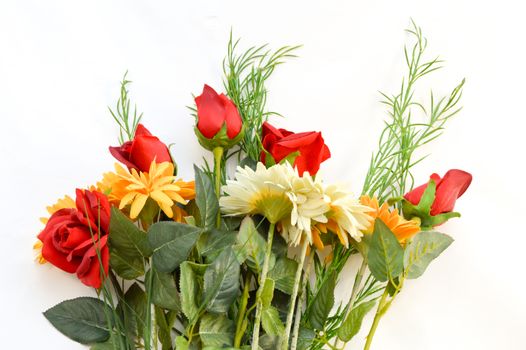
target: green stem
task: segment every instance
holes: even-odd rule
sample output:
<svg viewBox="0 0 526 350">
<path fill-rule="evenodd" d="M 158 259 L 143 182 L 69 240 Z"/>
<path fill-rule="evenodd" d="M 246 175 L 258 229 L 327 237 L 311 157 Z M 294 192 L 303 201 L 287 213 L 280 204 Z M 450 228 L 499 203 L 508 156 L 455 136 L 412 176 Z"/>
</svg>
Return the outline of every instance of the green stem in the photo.
<svg viewBox="0 0 526 350">
<path fill-rule="evenodd" d="M 364 258 L 355 278 L 348 305 L 349 305 L 344 317 L 343 320 L 346 320 L 351 312 L 352 312 L 357 295 L 360 288 L 361 284 L 367 265 L 367 260 Z M 340 341 L 337 337 L 334 345 L 338 347 L 339 346 L 341 346 Z"/>
<path fill-rule="evenodd" d="M 371 346 L 373 338 L 381 318 L 385 312 L 384 308 L 388 294 L 388 290 L 387 287 L 386 287 L 382 296 L 379 303 L 371 328 L 367 337 L 367 340 L 365 345 L 364 350 L 369 350 Z"/>
<path fill-rule="evenodd" d="M 287 350 L 289 345 L 289 338 L 291 330 L 296 301 L 298 293 L 300 282 L 302 272 L 306 254 L 309 243 L 305 236 L 301 249 L 300 257 L 300 261 L 296 272 L 294 285 L 291 297 L 290 302 L 287 318 L 285 332 L 281 345 L 282 350 Z"/>
<path fill-rule="evenodd" d="M 145 350 L 151 350 L 152 326 L 152 309 L 151 298 L 153 282 L 153 276 L 152 265 L 150 265 L 150 270 L 148 275 L 147 288 L 148 293 L 147 294 L 147 300 L 146 307 L 147 305 L 146 319 L 146 323 L 143 336 L 145 345 Z"/>
<path fill-rule="evenodd" d="M 306 287 L 310 274 L 310 270 L 312 261 L 312 257 L 310 257 L 307 263 L 303 277 L 301 289 L 300 299 L 296 309 L 291 344 L 291 350 L 296 350 L 299 336 L 299 331 L 303 304 L 306 298 Z M 311 255 L 315 251 L 311 250 Z"/>
<path fill-rule="evenodd" d="M 252 350 L 259 350 L 259 330 L 261 321 L 262 305 L 261 295 L 263 291 L 265 282 L 267 277 L 269 262 L 272 250 L 272 245 L 275 226 L 275 223 L 271 223 L 269 229 L 268 233 L 267 244 L 264 261 L 260 277 L 259 285 L 256 296 L 256 313 L 254 323 L 252 346 L 251 345 Z"/>
<path fill-rule="evenodd" d="M 240 303 L 237 322 L 236 327 L 236 332 L 234 340 L 234 348 L 240 348 L 242 338 L 245 330 L 243 326 L 245 318 L 249 295 L 250 277 L 249 273 L 245 276 L 244 287 L 242 297 Z"/>
<path fill-rule="evenodd" d="M 222 167 L 221 166 L 224 149 L 221 147 L 217 147 L 213 149 L 214 161 L 215 186 L 215 190 L 217 198 L 219 199 L 221 195 L 221 171 Z M 216 221 L 217 228 L 220 228 L 221 222 L 221 216 L 220 212 L 218 212 L 217 217 L 217 223 Z"/>
</svg>

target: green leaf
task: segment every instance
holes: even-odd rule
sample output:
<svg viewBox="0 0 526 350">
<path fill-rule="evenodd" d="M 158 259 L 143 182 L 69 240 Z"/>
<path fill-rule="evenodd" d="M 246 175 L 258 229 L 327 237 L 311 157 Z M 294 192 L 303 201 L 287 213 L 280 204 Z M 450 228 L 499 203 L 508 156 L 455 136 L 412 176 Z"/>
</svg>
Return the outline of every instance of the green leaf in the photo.
<svg viewBox="0 0 526 350">
<path fill-rule="evenodd" d="M 369 300 L 371 301 L 364 302 L 353 308 L 343 323 L 338 330 L 338 336 L 342 341 L 347 342 L 351 340 L 359 331 L 361 327 L 364 316 L 375 306 L 376 302 L 375 300 Z"/>
<path fill-rule="evenodd" d="M 269 273 L 269 278 L 272 278 L 275 282 L 275 287 L 281 291 L 290 295 L 293 289 L 295 281 L 295 274 L 298 268 L 298 264 L 295 260 L 285 257 L 284 257 L 277 260 L 275 264 L 273 269 Z"/>
<path fill-rule="evenodd" d="M 265 259 L 266 241 L 257 230 L 253 220 L 247 216 L 242 220 L 237 239 L 237 243 L 234 247 L 239 262 L 242 263 L 246 260 L 247 265 L 253 272 L 260 273 Z M 275 259 L 274 255 L 271 256 Z"/>
<path fill-rule="evenodd" d="M 397 277 L 403 272 L 403 249 L 398 241 L 396 237 L 381 219 L 376 219 L 373 233 L 370 244 L 368 256 L 368 262 L 371 272 L 376 279 L 383 282 Z"/>
<path fill-rule="evenodd" d="M 167 320 L 167 316 L 161 308 L 155 306 L 155 319 L 156 325 L 158 329 L 157 336 L 162 346 L 162 350 L 172 350 L 171 330 L 172 324 Z"/>
<path fill-rule="evenodd" d="M 189 350 L 189 344 L 187 339 L 183 336 L 177 336 L 175 339 L 175 348 L 178 350 Z"/>
<path fill-rule="evenodd" d="M 281 341 L 282 338 L 279 336 L 267 334 L 265 334 L 259 338 L 259 348 L 263 350 L 273 350 L 280 349 Z"/>
<path fill-rule="evenodd" d="M 194 246 L 201 232 L 201 229 L 190 225 L 174 222 L 158 222 L 151 226 L 148 233 L 148 237 L 150 244 L 153 249 L 153 264 L 160 272 L 173 272 L 182 262 L 186 260 L 191 250 Z"/>
<path fill-rule="evenodd" d="M 316 334 L 313 330 L 304 327 L 300 327 L 299 333 L 298 336 L 297 349 L 300 350 L 308 350 L 311 348 L 312 342 Z"/>
<path fill-rule="evenodd" d="M 119 349 L 119 345 L 116 337 L 111 337 L 106 341 L 101 343 L 97 343 L 91 346 L 89 350 L 112 350 Z"/>
<path fill-rule="evenodd" d="M 270 307 L 273 297 L 274 293 L 274 289 L 275 283 L 272 279 L 268 278 L 265 281 L 262 292 L 261 296 L 262 306 L 264 308 Z"/>
<path fill-rule="evenodd" d="M 119 304 L 118 309 L 120 308 L 125 314 L 129 321 L 124 323 L 132 325 L 136 328 L 134 334 L 138 334 L 141 338 L 143 333 L 145 324 L 147 305 L 147 297 L 145 292 L 136 282 L 133 285 L 129 287 L 124 296 L 124 302 L 120 301 Z M 130 331 L 129 327 L 127 326 L 128 331 Z"/>
<path fill-rule="evenodd" d="M 404 266 L 407 274 L 407 278 L 412 279 L 418 278 L 424 273 L 431 261 L 438 257 L 441 253 L 451 245 L 453 241 L 451 237 L 445 234 L 433 231 L 425 231 L 417 234 L 410 242 L 407 246 L 404 253 Z"/>
<path fill-rule="evenodd" d="M 134 279 L 144 274 L 144 258 L 149 257 L 152 253 L 146 234 L 142 231 L 117 208 L 112 206 L 111 213 L 109 241 L 110 257 L 110 264 L 117 274 L 123 278 L 129 280 Z"/>
<path fill-rule="evenodd" d="M 318 330 L 323 330 L 326 322 L 335 300 L 334 295 L 334 291 L 336 284 L 337 276 L 334 271 L 324 282 L 319 289 L 313 299 L 309 308 L 308 318 L 309 324 L 313 327 Z"/>
<path fill-rule="evenodd" d="M 226 232 L 220 231 L 216 229 L 212 229 L 212 230 L 201 235 L 196 245 L 197 248 L 200 255 L 206 257 L 210 260 L 214 260 L 215 256 L 216 258 L 224 248 L 233 246 L 236 241 L 237 234 L 234 232 Z"/>
<path fill-rule="evenodd" d="M 279 316 L 279 313 L 277 309 L 271 306 L 267 306 L 262 310 L 261 319 L 261 323 L 263 328 L 267 334 L 274 335 L 283 335 L 285 328 Z"/>
<path fill-rule="evenodd" d="M 204 276 L 204 287 L 203 298 L 207 310 L 211 312 L 218 313 L 227 312 L 229 308 L 234 302 L 239 292 L 239 281 L 240 267 L 232 248 L 226 248 L 207 269 Z"/>
<path fill-rule="evenodd" d="M 215 227 L 217 216 L 219 209 L 219 205 L 213 184 L 211 180 L 201 169 L 194 165 L 195 175 L 195 185 L 196 195 L 195 200 L 200 212 L 200 223 L 203 228 L 208 229 Z"/>
<path fill-rule="evenodd" d="M 181 302 L 182 310 L 189 321 L 193 320 L 199 314 L 199 309 L 197 304 L 198 286 L 196 278 L 195 273 L 189 262 L 185 261 L 180 266 L 180 280 Z"/>
<path fill-rule="evenodd" d="M 43 313 L 46 318 L 53 326 L 63 334 L 73 340 L 82 344 L 88 344 L 105 342 L 110 336 L 110 329 L 112 329 L 113 325 L 108 326 L 108 321 L 106 317 L 106 312 L 110 315 L 113 313 L 110 307 L 100 300 L 92 297 L 81 297 L 64 301 L 49 309 Z"/>
<path fill-rule="evenodd" d="M 232 346 L 234 340 L 235 326 L 233 321 L 229 319 L 224 315 L 218 315 L 206 314 L 201 318 L 199 330 L 199 335 L 204 347 L 212 347 L 223 348 L 227 346 Z"/>
<path fill-rule="evenodd" d="M 181 302 L 176 287 L 174 279 L 171 273 L 165 273 L 157 270 L 153 267 L 148 271 L 146 279 L 147 281 L 151 274 L 152 282 L 152 289 L 147 291 L 151 294 L 152 303 L 163 308 L 176 311 L 181 311 Z"/>
<path fill-rule="evenodd" d="M 429 214 L 431 210 L 431 207 L 435 199 L 436 189 L 436 183 L 435 181 L 431 179 L 428 183 L 428 184 L 417 206 L 418 210 L 424 213 Z"/>
</svg>

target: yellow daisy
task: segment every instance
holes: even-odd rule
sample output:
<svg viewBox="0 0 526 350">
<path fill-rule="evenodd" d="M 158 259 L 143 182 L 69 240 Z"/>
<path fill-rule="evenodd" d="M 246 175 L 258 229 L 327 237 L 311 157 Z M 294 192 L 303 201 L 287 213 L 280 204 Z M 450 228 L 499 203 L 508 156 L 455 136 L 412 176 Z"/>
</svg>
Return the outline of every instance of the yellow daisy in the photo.
<svg viewBox="0 0 526 350">
<path fill-rule="evenodd" d="M 149 198 L 155 201 L 161 210 L 170 218 L 174 218 L 174 208 L 176 211 L 176 218 L 182 216 L 181 212 L 175 207 L 178 203 L 184 205 L 190 200 L 195 197 L 195 185 L 194 181 L 188 182 L 183 181 L 173 176 L 174 170 L 174 165 L 170 162 L 157 163 L 153 161 L 150 166 L 148 173 L 142 172 L 138 172 L 134 168 L 129 171 L 117 163 L 115 165 L 115 173 L 105 173 L 103 179 L 97 186 L 108 195 L 111 204 L 118 204 L 120 210 L 130 205 L 130 218 L 134 219 L 138 217 Z"/>
</svg>

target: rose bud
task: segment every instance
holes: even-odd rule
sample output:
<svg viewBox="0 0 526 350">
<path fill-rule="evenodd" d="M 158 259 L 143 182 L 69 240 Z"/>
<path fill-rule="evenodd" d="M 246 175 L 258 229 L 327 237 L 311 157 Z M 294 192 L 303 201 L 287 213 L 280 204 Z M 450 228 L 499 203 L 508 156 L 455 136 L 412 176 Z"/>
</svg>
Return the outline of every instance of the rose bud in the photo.
<svg viewBox="0 0 526 350">
<path fill-rule="evenodd" d="M 100 267 L 101 261 L 104 271 L 104 275 L 107 275 L 109 266 L 109 250 L 107 244 L 110 220 L 110 207 L 107 197 L 98 191 L 76 190 L 76 208 L 67 208 L 58 210 L 49 219 L 45 227 L 38 236 L 42 243 L 42 255 L 45 260 L 68 273 L 76 273 L 77 277 L 86 285 L 99 289 L 102 283 Z"/>
<path fill-rule="evenodd" d="M 110 153 L 119 161 L 125 165 L 130 169 L 135 169 L 142 172 L 148 172 L 151 164 L 154 160 L 158 163 L 167 162 L 173 162 L 167 146 L 156 137 L 151 134 L 142 124 L 138 124 L 133 140 L 125 142 L 123 145 L 116 147 L 109 147 Z"/>
<path fill-rule="evenodd" d="M 472 174 L 461 170 L 453 169 L 447 172 L 442 179 L 438 174 L 432 174 L 428 183 L 415 188 L 404 195 L 403 208 L 404 217 L 419 217 L 422 222 L 422 227 L 428 229 L 441 224 L 453 217 L 460 217 L 459 213 L 453 211 L 457 199 L 461 197 L 471 184 L 472 180 Z"/>
<path fill-rule="evenodd" d="M 212 88 L 205 84 L 201 95 L 196 97 L 195 101 L 197 109 L 197 124 L 195 128 L 195 132 L 201 145 L 208 150 L 212 150 L 217 147 L 229 148 L 238 143 L 243 136 L 243 125 L 241 117 L 233 101 L 223 94 L 219 94 Z"/>
<path fill-rule="evenodd" d="M 321 132 L 308 132 L 296 133 L 283 129 L 278 129 L 267 122 L 264 122 L 262 130 L 262 142 L 264 150 L 261 154 L 261 161 L 268 165 L 275 163 L 279 163 L 283 160 L 287 159 L 293 161 L 293 165 L 297 168 L 300 176 L 306 171 L 311 175 L 315 175 L 318 171 L 321 163 L 330 158 L 331 154 L 329 148 L 325 144 Z"/>
</svg>

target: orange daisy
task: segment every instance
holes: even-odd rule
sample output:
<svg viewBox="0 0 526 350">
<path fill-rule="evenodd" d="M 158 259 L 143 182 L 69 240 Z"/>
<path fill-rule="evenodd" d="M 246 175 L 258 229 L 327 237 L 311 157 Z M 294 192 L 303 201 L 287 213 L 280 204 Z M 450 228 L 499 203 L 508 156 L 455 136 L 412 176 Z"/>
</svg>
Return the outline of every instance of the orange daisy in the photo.
<svg viewBox="0 0 526 350">
<path fill-rule="evenodd" d="M 359 198 L 361 203 L 373 209 L 373 211 L 366 213 L 371 216 L 373 220 L 365 232 L 371 234 L 374 229 L 374 219 L 378 218 L 382 220 L 396 236 L 400 243 L 404 243 L 408 239 L 420 232 L 420 224 L 415 220 L 406 220 L 399 214 L 398 209 L 390 210 L 387 202 L 385 202 L 380 206 L 376 197 L 372 198 L 366 195 L 364 195 Z"/>
</svg>

